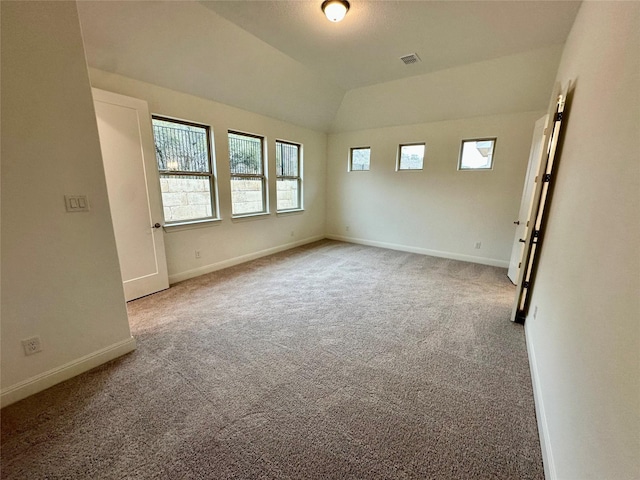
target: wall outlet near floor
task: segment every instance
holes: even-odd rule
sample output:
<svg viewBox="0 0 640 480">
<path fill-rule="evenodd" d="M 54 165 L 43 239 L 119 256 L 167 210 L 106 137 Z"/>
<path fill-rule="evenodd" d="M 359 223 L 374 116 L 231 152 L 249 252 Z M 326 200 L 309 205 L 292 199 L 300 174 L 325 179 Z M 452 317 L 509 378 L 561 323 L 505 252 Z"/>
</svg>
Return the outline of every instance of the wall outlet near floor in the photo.
<svg viewBox="0 0 640 480">
<path fill-rule="evenodd" d="M 195 258 L 197 259 L 201 258 L 201 251 L 199 250 L 195 250 Z"/>
<path fill-rule="evenodd" d="M 475 249 L 481 249 L 481 247 L 482 243 L 479 241 L 475 243 Z"/>
<path fill-rule="evenodd" d="M 41 339 L 37 336 L 35 336 L 30 338 L 22 340 L 21 342 L 26 356 L 32 355 L 41 351 L 42 351 Z"/>
</svg>

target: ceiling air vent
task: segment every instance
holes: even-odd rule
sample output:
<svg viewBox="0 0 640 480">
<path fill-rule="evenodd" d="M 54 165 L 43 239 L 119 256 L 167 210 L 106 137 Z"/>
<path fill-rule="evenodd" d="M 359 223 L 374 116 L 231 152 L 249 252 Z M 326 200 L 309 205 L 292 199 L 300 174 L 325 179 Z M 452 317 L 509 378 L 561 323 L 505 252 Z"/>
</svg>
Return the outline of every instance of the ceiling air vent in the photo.
<svg viewBox="0 0 640 480">
<path fill-rule="evenodd" d="M 420 62 L 421 61 L 417 54 L 415 53 L 410 53 L 412 54 L 405 55 L 399 58 L 403 61 L 404 64 L 408 65 Z"/>
</svg>

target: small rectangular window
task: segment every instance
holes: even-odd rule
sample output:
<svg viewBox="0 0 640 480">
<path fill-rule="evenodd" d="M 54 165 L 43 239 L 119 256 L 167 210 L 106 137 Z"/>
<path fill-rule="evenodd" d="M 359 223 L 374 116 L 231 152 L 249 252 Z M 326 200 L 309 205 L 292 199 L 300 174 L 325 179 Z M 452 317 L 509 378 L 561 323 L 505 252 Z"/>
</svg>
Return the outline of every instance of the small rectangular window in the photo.
<svg viewBox="0 0 640 480">
<path fill-rule="evenodd" d="M 277 211 L 297 210 L 302 208 L 301 195 L 302 188 L 301 169 L 301 146 L 297 144 L 276 140 L 276 191 L 277 195 L 276 206 Z"/>
<path fill-rule="evenodd" d="M 350 149 L 350 158 L 349 171 L 366 171 L 370 170 L 370 147 L 355 147 Z"/>
<path fill-rule="evenodd" d="M 460 170 L 488 170 L 492 169 L 493 163 L 493 154 L 495 148 L 496 138 L 486 138 L 480 139 L 463 140 L 461 145 L 458 168 Z"/>
<path fill-rule="evenodd" d="M 426 147 L 426 143 L 416 143 L 412 144 L 402 144 L 399 146 L 398 161 L 398 170 L 422 170 L 423 168 L 424 156 Z"/>
<path fill-rule="evenodd" d="M 202 220 L 216 218 L 214 172 L 212 167 L 210 130 L 208 126 L 154 116 L 152 120 L 157 162 L 160 178 L 164 218 L 167 224 Z"/>
<path fill-rule="evenodd" d="M 228 131 L 232 205 L 232 215 L 245 215 L 266 213 L 266 181 L 263 154 L 263 137 L 238 132 Z"/>
</svg>

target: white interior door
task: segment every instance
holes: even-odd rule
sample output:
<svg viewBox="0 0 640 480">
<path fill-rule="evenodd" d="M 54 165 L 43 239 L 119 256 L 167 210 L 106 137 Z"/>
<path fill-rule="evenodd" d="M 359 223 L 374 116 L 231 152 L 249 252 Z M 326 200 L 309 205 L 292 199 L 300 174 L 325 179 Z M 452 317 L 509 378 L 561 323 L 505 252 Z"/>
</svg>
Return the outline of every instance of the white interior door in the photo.
<svg viewBox="0 0 640 480">
<path fill-rule="evenodd" d="M 145 101 L 93 88 L 93 94 L 110 206 L 126 300 L 132 300 L 168 288 L 168 277 L 163 235 L 161 201 L 150 114 Z"/>
<path fill-rule="evenodd" d="M 525 179 L 518 218 L 515 222 L 516 226 L 512 251 L 507 277 L 516 285 L 518 279 L 523 257 L 525 244 L 524 241 L 527 237 L 534 198 L 536 177 L 538 176 L 542 156 L 545 137 L 545 130 L 549 116 L 547 114 L 536 122 L 534 130 L 527 172 Z"/>
</svg>

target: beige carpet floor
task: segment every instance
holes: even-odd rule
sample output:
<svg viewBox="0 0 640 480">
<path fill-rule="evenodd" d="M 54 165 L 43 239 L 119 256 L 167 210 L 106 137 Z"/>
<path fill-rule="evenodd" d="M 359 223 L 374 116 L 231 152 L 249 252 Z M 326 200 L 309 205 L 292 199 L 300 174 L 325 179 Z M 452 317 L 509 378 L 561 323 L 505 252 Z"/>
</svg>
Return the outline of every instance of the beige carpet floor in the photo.
<svg viewBox="0 0 640 480">
<path fill-rule="evenodd" d="M 503 269 L 333 241 L 322 241 L 177 284 L 169 290 L 129 303 L 130 322 L 139 347 L 135 352 L 1 410 L 1 478 L 6 479 L 543 479 L 543 473 L 523 327 L 508 321 L 515 290 Z"/>
</svg>

